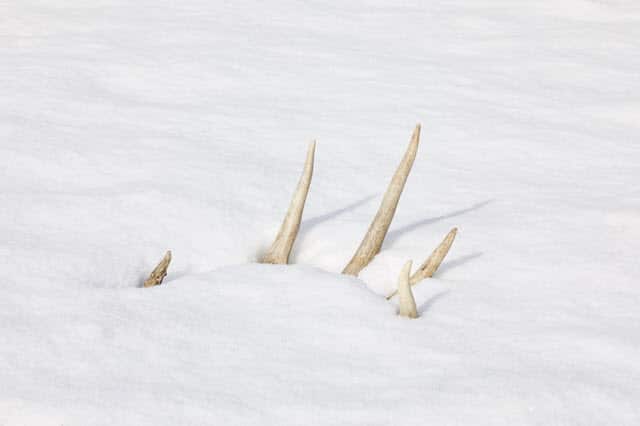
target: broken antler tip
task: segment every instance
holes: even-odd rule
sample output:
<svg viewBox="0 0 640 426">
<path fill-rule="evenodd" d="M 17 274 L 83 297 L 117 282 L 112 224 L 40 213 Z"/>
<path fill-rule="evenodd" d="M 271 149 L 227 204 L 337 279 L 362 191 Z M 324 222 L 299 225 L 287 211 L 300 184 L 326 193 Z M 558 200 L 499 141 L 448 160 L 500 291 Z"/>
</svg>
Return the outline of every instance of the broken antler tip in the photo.
<svg viewBox="0 0 640 426">
<path fill-rule="evenodd" d="M 167 250 L 161 261 L 157 265 L 143 284 L 144 287 L 150 287 L 160 285 L 166 276 L 169 265 L 172 259 L 172 255 L 171 250 Z"/>
</svg>

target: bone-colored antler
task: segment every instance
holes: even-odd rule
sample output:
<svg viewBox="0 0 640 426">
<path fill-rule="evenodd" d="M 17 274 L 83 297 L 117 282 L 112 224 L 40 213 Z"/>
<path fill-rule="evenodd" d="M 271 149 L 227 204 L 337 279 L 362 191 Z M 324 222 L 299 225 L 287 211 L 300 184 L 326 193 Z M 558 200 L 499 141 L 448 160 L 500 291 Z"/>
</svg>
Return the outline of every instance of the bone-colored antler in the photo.
<svg viewBox="0 0 640 426">
<path fill-rule="evenodd" d="M 380 206 L 361 243 L 353 257 L 342 272 L 346 274 L 357 276 L 360 271 L 370 263 L 380 250 L 394 216 L 400 198 L 417 153 L 421 128 L 419 123 L 415 128 L 408 147 L 386 191 Z M 302 216 L 313 173 L 316 142 L 312 141 L 309 146 L 303 171 L 286 215 L 273 244 L 261 260 L 262 263 L 287 264 L 288 260 L 299 229 Z M 410 318 L 418 318 L 417 310 L 411 286 L 434 274 L 447 254 L 456 236 L 457 228 L 453 228 L 415 273 L 411 275 L 412 261 L 406 262 L 401 271 L 398 281 L 398 289 L 387 297 L 387 300 L 399 293 L 399 315 Z M 171 261 L 171 251 L 168 251 L 144 283 L 144 288 L 161 284 Z"/>
<path fill-rule="evenodd" d="M 309 145 L 305 165 L 289 208 L 275 240 L 269 250 L 261 259 L 261 263 L 282 264 L 287 264 L 291 250 L 296 238 L 299 228 L 303 212 L 313 173 L 315 149 L 316 144 L 314 140 Z"/>
<path fill-rule="evenodd" d="M 411 286 L 415 285 L 425 279 L 432 277 L 446 256 L 457 234 L 457 228 L 453 228 L 445 237 L 441 243 L 437 246 L 431 254 L 412 276 L 411 275 L 410 282 Z M 399 292 L 396 290 L 386 298 L 389 300 Z"/>
<path fill-rule="evenodd" d="M 399 306 L 399 315 L 410 318 L 417 318 L 417 310 L 415 300 L 411 288 L 409 277 L 412 265 L 412 261 L 410 260 L 405 264 L 400 273 L 398 280 Z"/>
<path fill-rule="evenodd" d="M 159 263 L 154 269 L 143 285 L 145 287 L 150 287 L 160 285 L 167 274 L 167 270 L 172 258 L 172 254 L 170 250 L 166 252 L 166 253 L 162 259 Z"/>
<path fill-rule="evenodd" d="M 432 277 L 446 256 L 457 234 L 457 228 L 453 228 L 425 261 L 411 277 L 410 281 L 411 285 L 414 285 L 426 278 Z"/>
<path fill-rule="evenodd" d="M 406 181 L 415 159 L 419 143 L 421 125 L 419 123 L 415 128 L 410 142 L 406 152 L 395 173 L 389 185 L 376 215 L 356 252 L 351 260 L 341 273 L 357 276 L 360 271 L 369 264 L 372 259 L 378 254 L 393 218 Z"/>
</svg>

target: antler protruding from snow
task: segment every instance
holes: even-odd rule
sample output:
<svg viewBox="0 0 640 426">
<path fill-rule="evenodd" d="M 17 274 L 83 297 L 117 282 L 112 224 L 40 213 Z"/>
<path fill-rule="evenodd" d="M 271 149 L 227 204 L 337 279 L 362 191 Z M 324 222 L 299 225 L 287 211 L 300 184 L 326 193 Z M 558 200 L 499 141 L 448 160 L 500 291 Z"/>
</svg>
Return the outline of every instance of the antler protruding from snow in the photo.
<svg viewBox="0 0 640 426">
<path fill-rule="evenodd" d="M 457 228 L 453 228 L 445 237 L 441 243 L 437 246 L 431 254 L 412 276 L 409 281 L 411 286 L 416 284 L 427 278 L 432 277 L 446 256 L 457 234 Z M 395 291 L 386 298 L 390 299 L 399 292 Z"/>
<path fill-rule="evenodd" d="M 274 242 L 268 251 L 261 259 L 261 263 L 282 264 L 287 264 L 291 250 L 298 232 L 303 212 L 313 173 L 315 149 L 316 144 L 314 140 L 309 145 L 306 160 L 303 171 L 292 199 L 291 204 Z"/>
<path fill-rule="evenodd" d="M 357 276 L 362 269 L 367 266 L 380 250 L 396 211 L 398 203 L 415 159 L 419 144 L 421 127 L 418 123 L 414 130 L 408 147 L 385 193 L 380 206 L 361 243 L 350 261 L 341 273 Z M 287 264 L 298 232 L 313 174 L 316 142 L 312 141 L 309 145 L 303 171 L 285 217 L 274 242 L 266 253 L 261 259 L 261 263 Z M 406 262 L 399 275 L 397 289 L 387 299 L 399 293 L 399 315 L 410 318 L 417 318 L 418 314 L 411 287 L 426 278 L 432 277 L 447 254 L 457 234 L 457 228 L 453 228 L 420 267 L 411 275 L 412 261 Z M 162 283 L 172 258 L 171 251 L 167 251 L 163 258 L 144 283 L 144 287 L 152 287 Z"/>
<path fill-rule="evenodd" d="M 409 277 L 412 265 L 412 261 L 410 259 L 403 267 L 400 273 L 398 280 L 399 306 L 399 315 L 409 318 L 417 318 L 417 310 L 415 300 L 411 288 Z"/>
<path fill-rule="evenodd" d="M 426 278 L 432 277 L 444 259 L 455 239 L 457 232 L 457 228 L 453 228 L 445 237 L 441 243 L 437 246 L 431 254 L 411 277 L 410 280 L 411 285 L 414 285 Z"/>
<path fill-rule="evenodd" d="M 172 254 L 170 250 L 166 252 L 163 258 L 151 273 L 149 277 L 145 281 L 143 285 L 145 287 L 150 287 L 160 285 L 167 274 L 167 270 L 172 258 Z"/>
<path fill-rule="evenodd" d="M 384 196 L 378 211 L 354 256 L 341 273 L 357 276 L 360 271 L 369 264 L 372 259 L 378 254 L 393 218 L 401 195 L 408 176 L 410 172 L 417 153 L 419 142 L 421 126 L 417 124 L 406 152 L 395 173 L 390 183 Z"/>
</svg>

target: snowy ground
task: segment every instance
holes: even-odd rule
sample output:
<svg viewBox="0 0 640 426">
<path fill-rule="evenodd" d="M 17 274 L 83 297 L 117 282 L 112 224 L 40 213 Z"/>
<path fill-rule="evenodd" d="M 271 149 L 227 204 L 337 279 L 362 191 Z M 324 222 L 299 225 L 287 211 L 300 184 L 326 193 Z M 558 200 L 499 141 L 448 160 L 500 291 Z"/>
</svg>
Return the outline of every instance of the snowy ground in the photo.
<svg viewBox="0 0 640 426">
<path fill-rule="evenodd" d="M 146 0 L 56 1 L 0 0 L 0 425 L 168 424 L 499 424 L 640 425 L 640 4 L 634 0 L 478 1 L 355 1 L 299 2 L 280 0 L 268 3 Z M 357 280 L 339 274 L 362 238 L 416 122 L 423 122 L 422 145 L 383 251 Z M 310 140 L 317 139 L 316 171 L 291 266 L 258 266 L 254 261 L 274 237 L 290 199 Z M 400 267 L 408 258 L 420 263 L 453 225 L 461 231 L 438 275 L 414 288 L 421 318 L 411 321 L 395 316 L 395 303 L 380 296 L 394 289 Z M 138 287 L 167 248 L 175 255 L 165 285 L 147 290 Z"/>
</svg>

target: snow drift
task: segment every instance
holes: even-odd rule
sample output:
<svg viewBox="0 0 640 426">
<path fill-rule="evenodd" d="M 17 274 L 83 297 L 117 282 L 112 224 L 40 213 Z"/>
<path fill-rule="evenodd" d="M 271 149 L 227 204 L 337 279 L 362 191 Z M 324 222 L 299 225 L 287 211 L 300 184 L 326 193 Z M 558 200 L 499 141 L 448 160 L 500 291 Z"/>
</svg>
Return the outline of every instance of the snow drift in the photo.
<svg viewBox="0 0 640 426">
<path fill-rule="evenodd" d="M 638 225 L 640 221 L 640 56 L 640 8 L 633 2 L 569 0 L 535 3 L 416 1 L 393 4 L 381 1 L 306 3 L 279 0 L 266 5 L 249 2 L 60 1 L 5 1 L 0 12 L 0 424 L 225 424 L 638 424 L 640 420 L 640 279 Z M 423 122 L 421 146 L 382 251 L 357 279 L 340 275 L 364 234 L 416 122 Z M 317 139 L 315 172 L 290 266 L 255 265 L 274 238 L 288 204 L 308 141 Z M 460 226 L 457 240 L 435 277 L 413 288 L 420 319 L 397 317 L 396 300 L 386 301 L 406 260 L 422 261 L 452 227 Z M 143 290 L 142 282 L 168 248 L 175 256 L 163 285 Z"/>
</svg>

